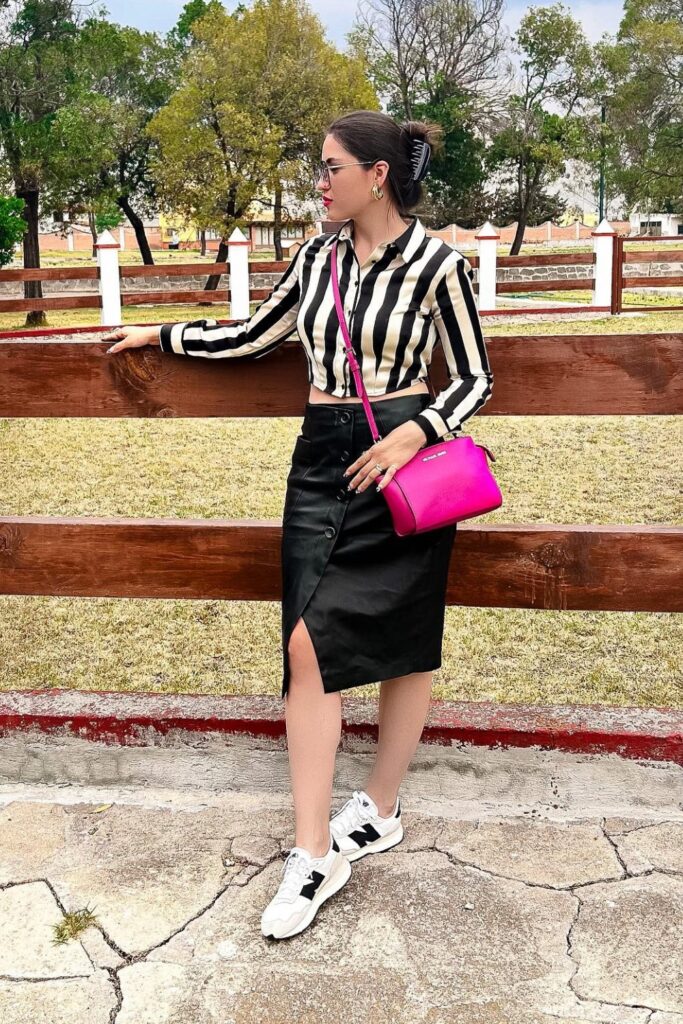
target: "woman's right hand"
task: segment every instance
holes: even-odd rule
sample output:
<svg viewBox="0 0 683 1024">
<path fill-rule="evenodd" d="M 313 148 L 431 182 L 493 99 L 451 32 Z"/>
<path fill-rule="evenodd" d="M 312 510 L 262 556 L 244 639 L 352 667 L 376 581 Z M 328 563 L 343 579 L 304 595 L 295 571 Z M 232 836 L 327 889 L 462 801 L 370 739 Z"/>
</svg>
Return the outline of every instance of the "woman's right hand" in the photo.
<svg viewBox="0 0 683 1024">
<path fill-rule="evenodd" d="M 111 353 L 127 348 L 142 347 L 146 345 L 160 345 L 159 332 L 159 327 L 122 326 L 114 329 L 108 334 L 103 336 L 101 340 L 106 341 L 113 340 L 117 342 L 105 351 Z"/>
</svg>

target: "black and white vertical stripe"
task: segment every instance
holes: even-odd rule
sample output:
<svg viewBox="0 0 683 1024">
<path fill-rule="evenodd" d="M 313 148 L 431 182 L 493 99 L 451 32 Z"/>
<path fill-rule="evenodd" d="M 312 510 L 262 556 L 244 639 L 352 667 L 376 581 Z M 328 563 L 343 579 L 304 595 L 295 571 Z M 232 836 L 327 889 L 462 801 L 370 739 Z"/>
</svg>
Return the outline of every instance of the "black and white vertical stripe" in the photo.
<svg viewBox="0 0 683 1024">
<path fill-rule="evenodd" d="M 432 444 L 449 431 L 455 431 L 491 397 L 493 380 L 472 286 L 473 272 L 468 259 L 440 239 L 428 236 L 418 217 L 412 217 L 410 226 L 395 240 L 378 245 L 361 269 L 353 245 L 353 221 L 347 221 L 337 232 L 318 235 L 304 242 L 275 288 L 248 319 L 229 325 L 218 325 L 215 320 L 201 320 L 160 326 L 161 350 L 183 355 L 211 358 L 242 357 L 261 358 L 297 331 L 307 358 L 309 383 L 337 397 L 358 397 L 348 362 L 333 300 L 330 269 L 332 243 L 338 237 L 339 285 L 350 335 L 369 397 L 402 390 L 425 379 L 435 343 L 442 341 L 451 383 L 415 418 Z"/>
</svg>

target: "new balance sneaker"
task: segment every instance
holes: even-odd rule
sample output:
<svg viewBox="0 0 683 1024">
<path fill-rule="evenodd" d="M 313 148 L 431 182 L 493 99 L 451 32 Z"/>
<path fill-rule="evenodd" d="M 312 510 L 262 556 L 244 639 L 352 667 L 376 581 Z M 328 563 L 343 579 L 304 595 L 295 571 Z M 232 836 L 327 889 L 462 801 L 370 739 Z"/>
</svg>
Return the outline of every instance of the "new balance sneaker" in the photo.
<svg viewBox="0 0 683 1024">
<path fill-rule="evenodd" d="M 282 868 L 282 880 L 276 894 L 263 912 L 261 920 L 262 935 L 278 939 L 292 936 L 302 931 L 310 924 L 322 903 L 345 885 L 351 875 L 351 865 L 341 853 L 336 840 L 331 836 L 330 850 L 323 857 L 313 858 L 306 848 L 296 846 L 291 849 Z"/>
<path fill-rule="evenodd" d="M 392 812 L 387 818 L 379 816 L 377 806 L 369 795 L 364 791 L 354 791 L 352 796 L 330 820 L 330 830 L 339 845 L 342 854 L 351 862 L 368 854 L 386 851 L 401 842 L 404 834 L 401 819 L 400 799 L 398 796 Z"/>
</svg>

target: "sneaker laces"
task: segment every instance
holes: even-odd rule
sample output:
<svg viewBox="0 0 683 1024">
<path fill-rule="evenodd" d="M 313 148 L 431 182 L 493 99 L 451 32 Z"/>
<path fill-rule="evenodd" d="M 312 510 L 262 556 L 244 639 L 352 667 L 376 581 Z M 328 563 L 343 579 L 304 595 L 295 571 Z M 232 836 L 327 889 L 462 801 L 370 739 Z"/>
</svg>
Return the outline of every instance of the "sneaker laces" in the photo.
<svg viewBox="0 0 683 1024">
<path fill-rule="evenodd" d="M 353 791 L 353 795 L 342 807 L 338 813 L 334 816 L 335 822 L 335 827 L 345 833 L 357 826 L 363 824 L 375 816 L 369 807 L 365 805 L 364 798 L 364 794 L 360 791 Z"/>
<path fill-rule="evenodd" d="M 298 896 L 304 880 L 310 876 L 312 863 L 297 850 L 293 850 L 289 853 L 282 870 L 283 878 L 278 891 L 278 898 L 292 900 Z"/>
</svg>

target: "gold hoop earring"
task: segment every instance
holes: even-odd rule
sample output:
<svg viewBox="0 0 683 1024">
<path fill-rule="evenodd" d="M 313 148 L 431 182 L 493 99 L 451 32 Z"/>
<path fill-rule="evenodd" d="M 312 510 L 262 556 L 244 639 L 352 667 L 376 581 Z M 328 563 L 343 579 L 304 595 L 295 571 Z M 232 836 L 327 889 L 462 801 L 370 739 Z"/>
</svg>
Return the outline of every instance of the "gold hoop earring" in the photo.
<svg viewBox="0 0 683 1024">
<path fill-rule="evenodd" d="M 371 188 L 371 193 L 376 200 L 380 200 L 384 195 L 383 189 L 381 187 L 376 181 Z"/>
</svg>

